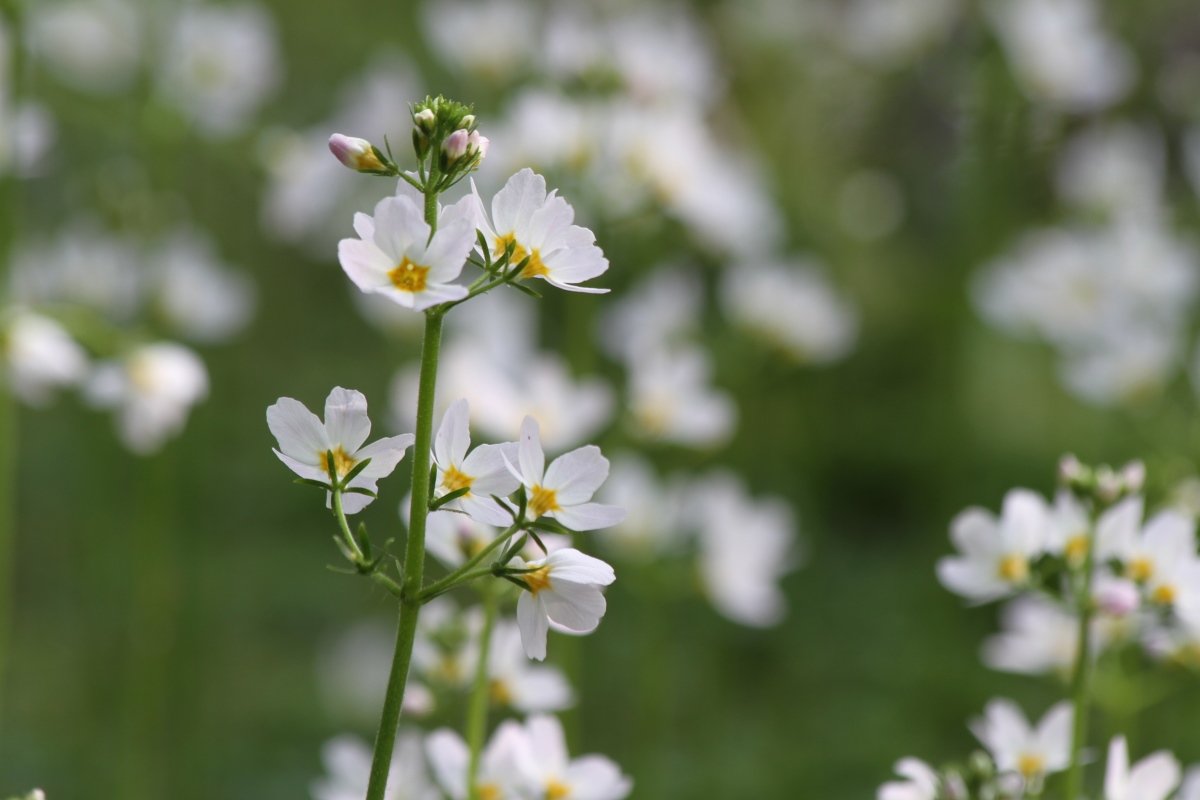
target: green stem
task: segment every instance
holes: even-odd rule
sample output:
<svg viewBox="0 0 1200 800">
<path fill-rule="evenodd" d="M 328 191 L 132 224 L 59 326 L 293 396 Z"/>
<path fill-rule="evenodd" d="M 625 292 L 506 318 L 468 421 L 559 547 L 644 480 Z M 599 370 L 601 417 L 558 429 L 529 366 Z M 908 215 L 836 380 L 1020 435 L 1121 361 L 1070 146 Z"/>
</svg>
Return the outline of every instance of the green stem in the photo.
<svg viewBox="0 0 1200 800">
<path fill-rule="evenodd" d="M 519 523 L 512 526 L 491 542 L 464 564 L 450 574 L 427 587 L 417 595 L 418 601 L 424 602 L 446 592 L 460 583 L 473 579 L 487 573 L 481 572 L 477 574 L 471 573 L 488 555 L 505 542 L 519 529 Z"/>
<path fill-rule="evenodd" d="M 5 675 L 8 658 L 14 593 L 14 558 L 16 526 L 15 489 L 18 427 L 16 418 L 17 406 L 7 387 L 0 385 L 0 711 L 3 710 Z"/>
<path fill-rule="evenodd" d="M 1081 754 L 1086 741 L 1092 661 L 1090 653 L 1091 624 L 1093 608 L 1091 593 L 1092 576 L 1094 569 L 1095 536 L 1094 519 L 1089 529 L 1088 550 L 1077 586 L 1076 600 L 1079 611 L 1078 649 L 1072 675 L 1071 690 L 1074 709 L 1071 758 L 1066 778 L 1066 800 L 1078 800 L 1082 787 L 1082 767 Z"/>
<path fill-rule="evenodd" d="M 484 739 L 486 735 L 490 686 L 489 675 L 489 657 L 492 634 L 497 614 L 497 595 L 492 586 L 486 586 L 482 592 L 485 613 L 484 624 L 480 634 L 478 649 L 479 657 L 467 714 L 466 727 L 467 741 L 470 754 L 467 777 L 468 800 L 479 800 L 477 780 Z"/>
<path fill-rule="evenodd" d="M 344 511 L 341 498 L 342 492 L 336 488 L 331 493 L 333 510 L 338 521 L 344 540 L 354 555 L 356 565 L 363 562 L 365 558 L 349 527 Z"/>
</svg>

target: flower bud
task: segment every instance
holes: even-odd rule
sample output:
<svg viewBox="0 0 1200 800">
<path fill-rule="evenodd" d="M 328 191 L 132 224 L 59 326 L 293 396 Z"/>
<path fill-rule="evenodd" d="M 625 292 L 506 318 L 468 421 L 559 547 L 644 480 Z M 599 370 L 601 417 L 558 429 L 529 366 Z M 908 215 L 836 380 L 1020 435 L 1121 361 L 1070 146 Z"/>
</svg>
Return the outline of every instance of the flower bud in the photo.
<svg viewBox="0 0 1200 800">
<path fill-rule="evenodd" d="M 342 164 L 357 171 L 386 171 L 386 167 L 380 160 L 376 153 L 374 146 L 366 140 L 335 133 L 329 140 L 329 149 Z"/>
<path fill-rule="evenodd" d="M 460 129 L 449 135 L 443 142 L 443 151 L 446 157 L 447 163 L 452 164 L 460 159 L 467 153 L 469 141 L 469 136 L 466 130 Z"/>
<path fill-rule="evenodd" d="M 947 770 L 942 777 L 942 792 L 946 800 L 969 800 L 970 795 L 969 790 L 963 777 L 960 773 L 954 770 Z"/>
<path fill-rule="evenodd" d="M 1093 593 L 1096 605 L 1105 614 L 1116 617 L 1123 617 L 1136 612 L 1140 605 L 1140 594 L 1138 588 L 1132 581 L 1114 578 L 1101 581 Z"/>
<path fill-rule="evenodd" d="M 478 131 L 473 131 L 468 138 L 468 151 L 473 154 L 478 153 L 479 160 L 482 161 L 487 155 L 490 144 L 489 139 L 479 134 Z"/>
<path fill-rule="evenodd" d="M 976 750 L 970 756 L 968 760 L 968 768 L 974 776 L 984 779 L 990 778 L 995 770 L 994 762 L 991 757 L 987 752 L 980 750 Z"/>
<path fill-rule="evenodd" d="M 468 114 L 462 118 L 461 123 L 461 128 L 469 130 L 474 126 L 476 118 L 473 114 Z"/>
<path fill-rule="evenodd" d="M 433 110 L 429 108 L 426 108 L 414 115 L 414 123 L 418 129 L 427 134 L 431 134 L 436 126 L 436 116 Z"/>
<path fill-rule="evenodd" d="M 1066 487 L 1074 489 L 1087 482 L 1090 477 L 1088 468 L 1072 454 L 1066 454 L 1059 460 L 1058 471 L 1060 483 Z"/>
<path fill-rule="evenodd" d="M 1124 484 L 1125 493 L 1134 494 L 1140 493 L 1145 483 L 1146 471 L 1144 463 L 1138 459 L 1130 462 L 1123 467 L 1121 471 L 1121 477 Z"/>
<path fill-rule="evenodd" d="M 1025 780 L 1021 774 L 1016 772 L 1006 772 L 997 776 L 995 784 L 1001 798 L 1018 798 L 1025 792 L 1026 786 Z"/>
<path fill-rule="evenodd" d="M 1119 499 L 1123 493 L 1124 483 L 1122 476 L 1107 465 L 1101 465 L 1095 469 L 1095 482 L 1097 498 L 1106 503 L 1112 503 Z"/>
</svg>

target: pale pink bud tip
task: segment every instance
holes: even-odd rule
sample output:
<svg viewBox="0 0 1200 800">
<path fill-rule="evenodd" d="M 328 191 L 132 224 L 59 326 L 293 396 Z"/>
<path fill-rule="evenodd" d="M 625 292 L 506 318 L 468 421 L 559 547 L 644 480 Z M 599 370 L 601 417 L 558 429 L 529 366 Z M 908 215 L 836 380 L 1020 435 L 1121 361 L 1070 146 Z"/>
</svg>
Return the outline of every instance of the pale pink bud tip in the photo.
<svg viewBox="0 0 1200 800">
<path fill-rule="evenodd" d="M 1133 582 L 1126 580 L 1113 580 L 1105 582 L 1096 589 L 1095 600 L 1098 608 L 1106 614 L 1117 617 L 1124 617 L 1136 611 L 1140 605 L 1140 595 L 1137 587 Z"/>
<path fill-rule="evenodd" d="M 471 133 L 468 139 L 468 145 L 471 152 L 478 152 L 480 160 L 486 157 L 490 144 L 489 139 L 479 134 L 477 131 Z"/>
<path fill-rule="evenodd" d="M 1122 476 L 1125 486 L 1127 492 L 1135 494 L 1140 492 L 1144 486 L 1146 475 L 1146 471 L 1144 463 L 1140 461 L 1131 461 L 1122 470 Z"/>
<path fill-rule="evenodd" d="M 329 140 L 329 149 L 342 164 L 357 171 L 370 170 L 383 170 L 384 166 L 376 155 L 373 147 L 370 142 L 360 138 L 350 137 L 340 134 L 333 134 Z"/>
<path fill-rule="evenodd" d="M 461 129 L 454 132 L 443 141 L 443 149 L 448 159 L 452 162 L 460 158 L 466 154 L 469 140 L 469 136 L 466 130 Z"/>
</svg>

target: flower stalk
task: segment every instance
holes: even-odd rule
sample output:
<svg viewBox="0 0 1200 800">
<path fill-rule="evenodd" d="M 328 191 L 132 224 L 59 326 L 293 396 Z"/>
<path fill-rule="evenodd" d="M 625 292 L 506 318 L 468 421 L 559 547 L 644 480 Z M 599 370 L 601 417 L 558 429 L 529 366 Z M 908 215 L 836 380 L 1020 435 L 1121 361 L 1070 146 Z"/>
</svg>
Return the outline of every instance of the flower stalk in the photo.
<svg viewBox="0 0 1200 800">
<path fill-rule="evenodd" d="M 1092 578 L 1095 566 L 1096 515 L 1093 514 L 1088 527 L 1087 550 L 1081 570 L 1076 582 L 1076 600 L 1079 613 L 1078 648 L 1072 673 L 1071 694 L 1074 709 L 1070 761 L 1066 777 L 1065 800 L 1078 800 L 1082 787 L 1082 765 L 1081 754 L 1085 744 L 1087 733 L 1092 660 L 1090 655 L 1091 645 L 1091 624 L 1093 612 L 1092 591 Z"/>
<path fill-rule="evenodd" d="M 498 597 L 494 587 L 485 584 L 481 590 L 484 609 L 484 623 L 479 635 L 478 660 L 466 719 L 466 737 L 470 754 L 467 778 L 468 800 L 480 800 L 477 784 L 481 755 L 486 735 L 490 686 L 489 675 L 490 643 L 497 615 Z"/>
</svg>

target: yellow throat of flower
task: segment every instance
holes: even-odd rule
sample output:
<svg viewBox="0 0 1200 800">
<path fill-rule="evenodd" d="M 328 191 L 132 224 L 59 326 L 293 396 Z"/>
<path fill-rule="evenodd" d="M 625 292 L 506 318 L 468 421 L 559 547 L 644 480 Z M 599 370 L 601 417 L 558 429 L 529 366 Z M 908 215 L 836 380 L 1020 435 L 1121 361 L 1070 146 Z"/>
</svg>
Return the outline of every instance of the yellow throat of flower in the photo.
<svg viewBox="0 0 1200 800">
<path fill-rule="evenodd" d="M 531 595 L 536 596 L 538 592 L 544 589 L 552 588 L 550 578 L 550 567 L 543 567 L 532 572 L 524 574 L 519 576 L 525 583 Z"/>
<path fill-rule="evenodd" d="M 1045 766 L 1045 760 L 1043 756 L 1035 754 L 1022 754 L 1018 760 L 1017 767 L 1019 772 L 1027 778 L 1031 777 L 1042 772 Z"/>
<path fill-rule="evenodd" d="M 1021 583 L 1028 577 L 1029 571 L 1029 566 L 1027 558 L 1020 554 L 1010 554 L 1001 560 L 998 567 L 998 573 L 1001 578 L 1011 583 Z"/>
<path fill-rule="evenodd" d="M 530 250 L 515 240 L 514 234 L 510 233 L 503 236 L 497 237 L 494 243 L 494 249 L 497 258 L 502 256 L 510 244 L 514 245 L 509 265 L 518 265 L 528 257 L 528 262 L 518 277 L 524 279 L 547 275 L 549 271 L 540 258 L 540 251 L 536 249 Z"/>
<path fill-rule="evenodd" d="M 1080 533 L 1072 536 L 1067 540 L 1064 550 L 1067 560 L 1074 564 L 1079 564 L 1084 561 L 1090 548 L 1087 533 Z"/>
<path fill-rule="evenodd" d="M 562 800 L 569 797 L 571 793 L 570 787 L 556 780 L 552 779 L 546 783 L 545 790 L 545 800 Z"/>
<path fill-rule="evenodd" d="M 395 268 L 388 272 L 388 276 L 393 284 L 398 290 L 411 293 L 418 293 L 424 291 L 426 287 L 426 277 L 430 268 L 425 266 L 417 265 L 405 257 Z"/>
<path fill-rule="evenodd" d="M 1128 577 L 1136 582 L 1144 582 L 1153 576 L 1154 572 L 1154 564 L 1150 559 L 1143 557 L 1139 557 L 1130 561 L 1125 569 Z"/>
<path fill-rule="evenodd" d="M 442 485 L 448 493 L 463 489 L 469 488 L 472 484 L 475 478 L 460 472 L 455 466 L 451 466 L 443 473 Z"/>
<path fill-rule="evenodd" d="M 319 454 L 319 458 L 325 471 L 331 479 L 336 480 L 346 475 L 354 467 L 357 462 L 346 453 L 340 445 L 333 452 L 333 462 L 331 471 L 327 452 Z"/>
<path fill-rule="evenodd" d="M 528 503 L 528 509 L 535 518 L 550 512 L 560 510 L 556 497 L 556 490 L 547 489 L 535 484 L 530 493 L 530 497 Z"/>
</svg>

